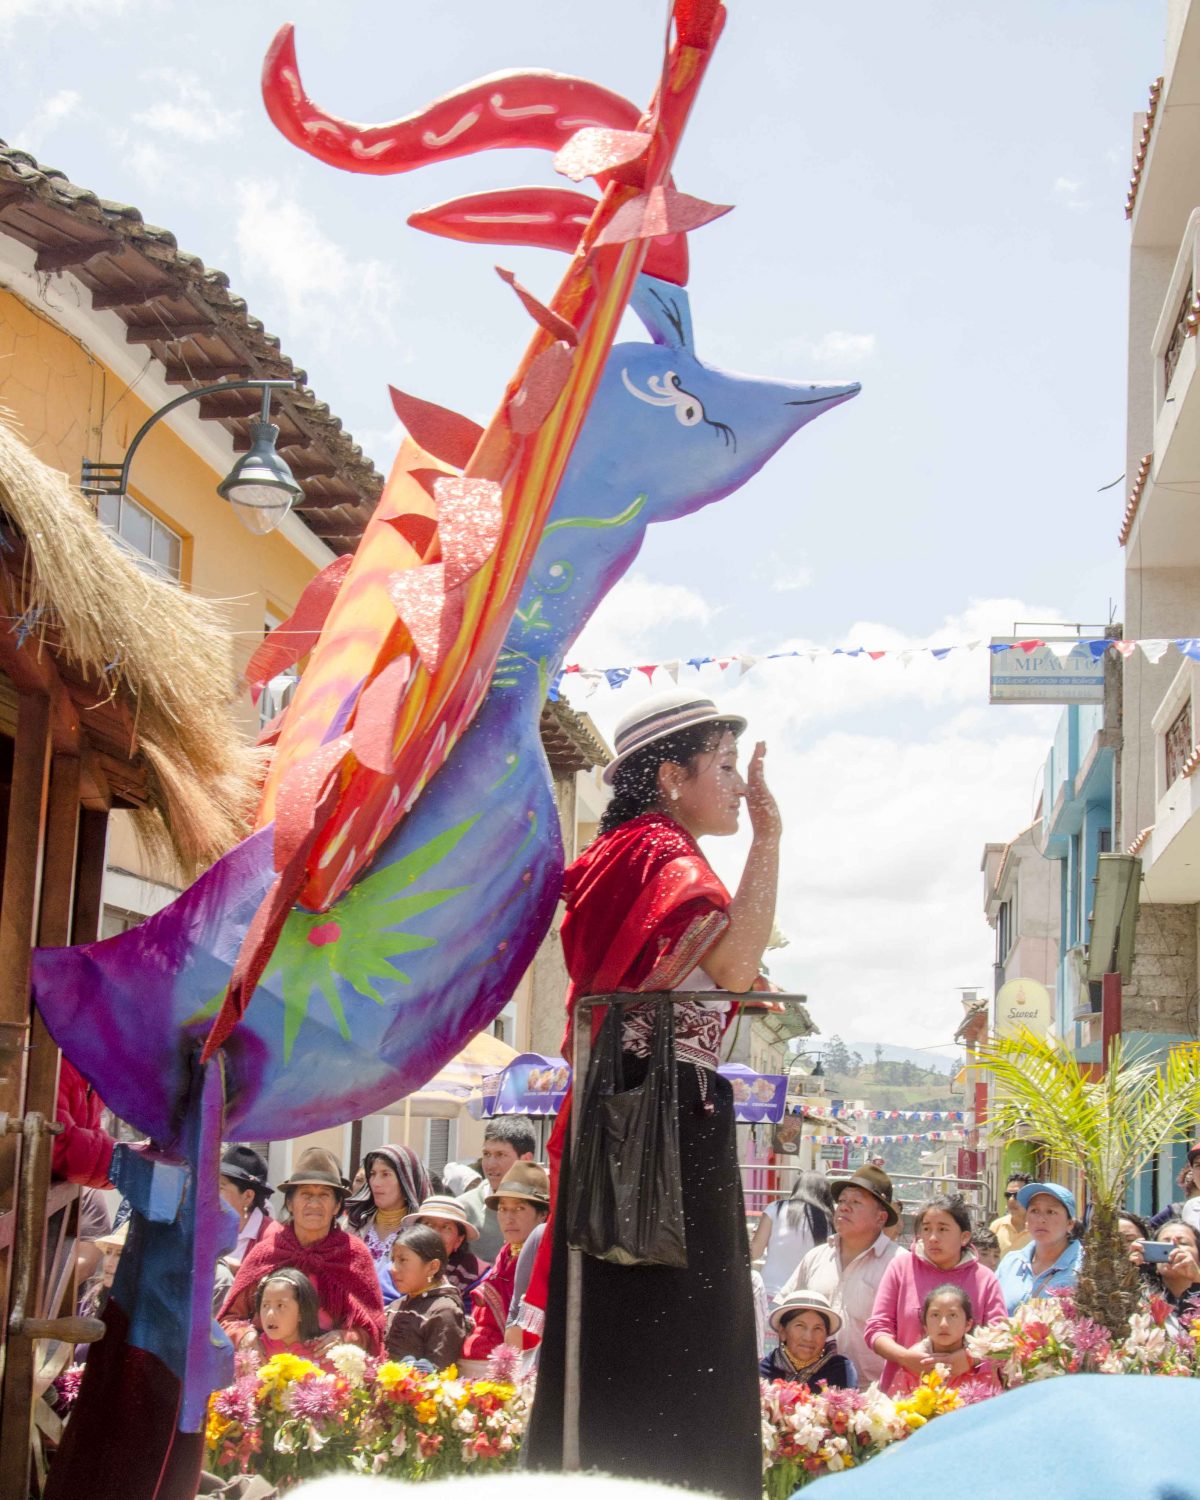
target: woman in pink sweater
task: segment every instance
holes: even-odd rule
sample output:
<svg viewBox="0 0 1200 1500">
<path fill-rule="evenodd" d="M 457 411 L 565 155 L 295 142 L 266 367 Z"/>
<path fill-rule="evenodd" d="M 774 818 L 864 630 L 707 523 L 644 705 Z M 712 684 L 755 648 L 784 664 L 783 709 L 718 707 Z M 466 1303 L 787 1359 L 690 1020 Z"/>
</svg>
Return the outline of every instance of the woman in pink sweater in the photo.
<svg viewBox="0 0 1200 1500">
<path fill-rule="evenodd" d="M 880 1383 L 884 1393 L 892 1393 L 903 1370 L 919 1378 L 939 1363 L 948 1364 L 952 1381 L 968 1373 L 971 1360 L 965 1349 L 946 1359 L 932 1355 L 926 1345 L 922 1309 L 927 1294 L 946 1283 L 962 1287 L 973 1307 L 977 1326 L 1006 1317 L 1005 1303 L 996 1274 L 980 1263 L 970 1245 L 972 1228 L 969 1213 L 960 1196 L 943 1196 L 930 1199 L 919 1211 L 916 1222 L 917 1238 L 910 1254 L 895 1256 L 884 1273 L 864 1335 L 867 1344 L 886 1360 Z"/>
</svg>

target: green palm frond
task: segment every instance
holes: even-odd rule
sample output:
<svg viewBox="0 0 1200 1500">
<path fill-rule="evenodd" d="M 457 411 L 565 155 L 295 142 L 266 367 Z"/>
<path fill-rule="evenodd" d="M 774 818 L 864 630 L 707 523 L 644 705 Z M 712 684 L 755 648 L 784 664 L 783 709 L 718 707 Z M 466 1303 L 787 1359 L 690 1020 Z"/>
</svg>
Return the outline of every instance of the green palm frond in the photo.
<svg viewBox="0 0 1200 1500">
<path fill-rule="evenodd" d="M 1165 1060 L 1157 1060 L 1145 1048 L 1127 1047 L 1117 1038 L 1111 1045 L 1108 1067 L 1102 1077 L 1093 1077 L 1091 1065 L 1081 1064 L 1063 1041 L 1024 1031 L 1013 1037 L 997 1039 L 981 1050 L 975 1062 L 995 1080 L 988 1124 L 998 1134 L 1031 1136 L 1041 1140 L 1052 1157 L 1082 1171 L 1096 1206 L 1118 1207 L 1132 1178 L 1148 1159 L 1177 1136 L 1183 1125 L 1200 1111 L 1200 1047 L 1173 1047 Z"/>
</svg>

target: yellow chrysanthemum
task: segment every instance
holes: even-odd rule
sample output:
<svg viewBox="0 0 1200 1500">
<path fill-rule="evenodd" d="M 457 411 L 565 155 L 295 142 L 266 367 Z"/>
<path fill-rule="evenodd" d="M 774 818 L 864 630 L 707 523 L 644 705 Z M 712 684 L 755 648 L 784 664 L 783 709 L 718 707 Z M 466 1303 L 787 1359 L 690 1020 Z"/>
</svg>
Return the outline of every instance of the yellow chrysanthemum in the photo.
<svg viewBox="0 0 1200 1500">
<path fill-rule="evenodd" d="M 416 1404 L 415 1411 L 418 1422 L 427 1425 L 433 1425 L 437 1419 L 437 1404 L 433 1399 L 427 1398 Z"/>
<path fill-rule="evenodd" d="M 229 1419 L 225 1418 L 210 1408 L 205 1433 L 206 1446 L 211 1449 L 217 1448 L 221 1442 L 225 1434 L 233 1424 Z"/>
<path fill-rule="evenodd" d="M 405 1368 L 395 1361 L 387 1361 L 379 1366 L 376 1375 L 376 1383 L 386 1392 L 391 1393 L 405 1376 Z"/>
</svg>

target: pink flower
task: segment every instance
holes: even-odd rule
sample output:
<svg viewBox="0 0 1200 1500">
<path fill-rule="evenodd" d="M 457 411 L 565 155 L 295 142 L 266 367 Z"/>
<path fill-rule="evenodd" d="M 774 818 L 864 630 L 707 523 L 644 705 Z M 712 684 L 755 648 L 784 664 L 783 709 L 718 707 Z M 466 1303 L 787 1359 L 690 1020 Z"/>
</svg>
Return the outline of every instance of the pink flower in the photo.
<svg viewBox="0 0 1200 1500">
<path fill-rule="evenodd" d="M 1087 1317 L 1075 1319 L 1072 1334 L 1072 1341 L 1077 1352 L 1080 1356 L 1105 1352 L 1109 1346 L 1110 1340 L 1109 1331 L 1102 1325 Z"/>
<path fill-rule="evenodd" d="M 292 1385 L 287 1397 L 287 1404 L 293 1414 L 311 1421 L 320 1421 L 335 1415 L 339 1406 L 336 1382 L 325 1378 L 308 1376 Z"/>
</svg>

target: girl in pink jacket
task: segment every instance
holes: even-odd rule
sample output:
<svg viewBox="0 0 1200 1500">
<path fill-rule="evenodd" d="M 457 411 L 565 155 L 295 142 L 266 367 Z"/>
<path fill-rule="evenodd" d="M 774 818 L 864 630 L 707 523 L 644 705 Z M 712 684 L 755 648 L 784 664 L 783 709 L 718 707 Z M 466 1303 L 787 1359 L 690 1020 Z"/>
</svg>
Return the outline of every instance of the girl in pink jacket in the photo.
<svg viewBox="0 0 1200 1500">
<path fill-rule="evenodd" d="M 895 1256 L 884 1273 L 865 1332 L 866 1343 L 886 1360 L 880 1384 L 885 1394 L 895 1391 L 902 1370 L 918 1379 L 939 1363 L 948 1366 L 952 1382 L 970 1373 L 971 1362 L 965 1348 L 945 1358 L 928 1351 L 923 1313 L 926 1296 L 946 1283 L 961 1287 L 972 1305 L 977 1325 L 1006 1317 L 1006 1305 L 995 1273 L 981 1264 L 970 1247 L 972 1225 L 967 1207 L 960 1196 L 937 1196 L 924 1204 L 916 1217 L 917 1238 L 911 1253 Z"/>
<path fill-rule="evenodd" d="M 971 1299 L 962 1286 L 954 1283 L 944 1283 L 926 1295 L 922 1309 L 925 1336 L 921 1347 L 940 1365 L 950 1368 L 958 1354 L 965 1353 L 966 1335 L 975 1327 Z M 967 1353 L 968 1367 L 966 1373 L 949 1379 L 948 1385 L 957 1391 L 964 1402 L 969 1403 L 1000 1393 L 1001 1387 L 994 1365 L 987 1361 L 976 1361 Z M 891 1393 L 898 1396 L 910 1393 L 918 1387 L 921 1378 L 906 1369 L 900 1369 Z"/>
</svg>

